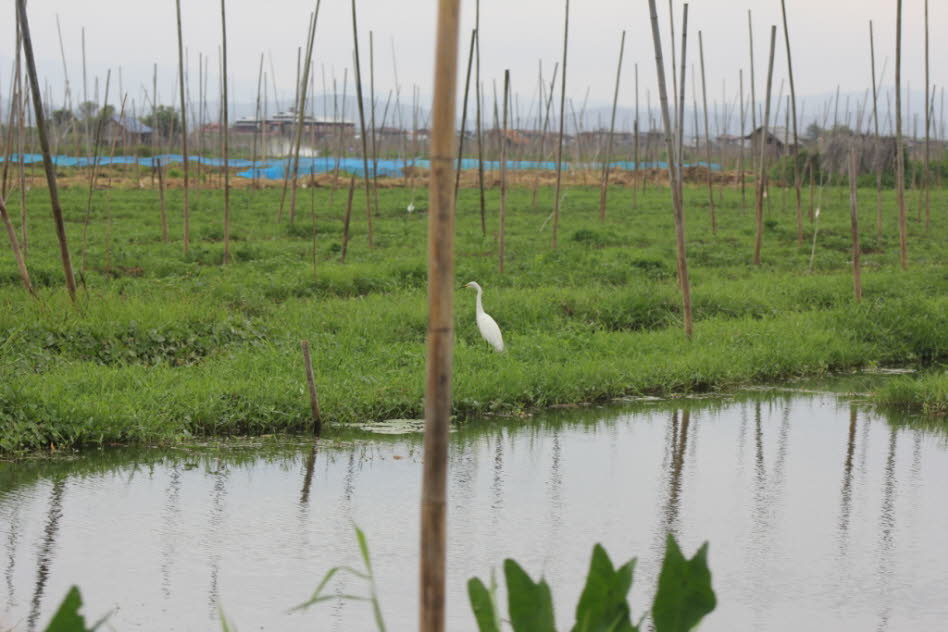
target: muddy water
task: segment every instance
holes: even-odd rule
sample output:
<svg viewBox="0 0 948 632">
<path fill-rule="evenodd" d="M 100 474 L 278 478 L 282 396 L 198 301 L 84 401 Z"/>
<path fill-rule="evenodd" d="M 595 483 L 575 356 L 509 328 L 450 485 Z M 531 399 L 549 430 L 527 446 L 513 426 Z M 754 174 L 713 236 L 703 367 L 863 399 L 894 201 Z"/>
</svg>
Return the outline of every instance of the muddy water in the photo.
<svg viewBox="0 0 948 632">
<path fill-rule="evenodd" d="M 632 594 L 633 613 L 642 613 L 654 587 L 665 531 L 674 531 L 689 554 L 706 539 L 719 606 L 702 630 L 943 630 L 948 620 L 948 544 L 948 439 L 944 429 L 886 418 L 854 402 L 826 393 L 748 393 L 728 400 L 659 402 L 561 412 L 521 421 L 475 423 L 452 434 L 450 482 L 449 630 L 474 629 L 463 585 L 474 574 L 485 578 L 510 555 L 536 576 L 542 572 L 553 586 L 559 626 L 568 630 L 593 543 L 602 542 L 616 561 L 639 557 Z M 41 630 L 72 583 L 81 587 L 90 619 L 111 611 L 109 623 L 116 630 L 213 630 L 221 611 L 242 630 L 372 630 L 371 612 L 365 603 L 332 601 L 298 614 L 286 611 L 307 598 L 327 568 L 360 562 L 351 525 L 359 524 L 368 536 L 388 630 L 416 628 L 416 568 L 421 449 L 419 435 L 342 437 L 330 445 L 235 443 L 226 447 L 95 452 L 72 460 L 0 465 L 0 629 Z M 349 578 L 333 588 L 336 592 L 365 593 L 364 584 Z"/>
</svg>

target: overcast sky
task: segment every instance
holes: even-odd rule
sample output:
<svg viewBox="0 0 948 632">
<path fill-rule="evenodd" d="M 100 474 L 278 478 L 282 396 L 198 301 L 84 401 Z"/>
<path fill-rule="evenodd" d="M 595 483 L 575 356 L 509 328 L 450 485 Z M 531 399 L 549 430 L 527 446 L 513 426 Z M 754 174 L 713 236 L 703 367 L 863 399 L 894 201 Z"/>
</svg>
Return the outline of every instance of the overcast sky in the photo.
<svg viewBox="0 0 948 632">
<path fill-rule="evenodd" d="M 82 96 L 81 27 L 85 26 L 90 98 L 96 75 L 103 80 L 107 69 L 112 68 L 114 81 L 121 67 L 124 91 L 141 106 L 144 85 L 150 90 L 153 62 L 158 64 L 159 94 L 163 102 L 171 102 L 177 61 L 174 0 L 31 0 L 28 9 L 40 73 L 49 80 L 55 101 L 61 102 L 64 87 L 56 24 L 59 15 L 73 95 Z M 798 96 L 814 101 L 841 86 L 842 92 L 861 94 L 870 84 L 868 20 L 875 22 L 878 71 L 888 59 L 884 84 L 893 85 L 896 0 L 787 0 Z M 579 103 L 589 88 L 590 104 L 610 103 L 621 30 L 628 32 L 621 104 L 634 105 L 633 66 L 638 63 L 643 108 L 648 90 L 657 104 L 654 57 L 647 0 L 572 0 L 567 84 L 569 95 Z M 547 78 L 562 54 L 564 6 L 556 0 L 481 0 L 482 79 L 488 86 L 508 68 L 522 108 L 535 98 L 538 59 Z M 727 100 L 736 99 L 739 67 L 749 73 L 747 10 L 753 11 L 758 99 L 763 97 L 770 25 L 779 25 L 774 92 L 787 73 L 778 0 L 696 0 L 690 4 L 688 60 L 698 61 L 697 32 L 703 30 L 710 101 L 722 101 L 722 81 L 727 83 Z M 282 106 L 292 98 L 298 46 L 304 46 L 308 15 L 315 5 L 314 0 L 227 0 L 230 74 L 237 102 L 254 102 L 260 52 L 267 52 L 267 72 L 271 55 Z M 363 64 L 367 67 L 369 30 L 375 33 L 376 93 L 381 100 L 394 85 L 393 46 L 404 99 L 416 84 L 425 99 L 430 98 L 436 0 L 357 0 Z M 343 68 L 351 66 L 352 30 L 349 0 L 322 0 L 314 56 L 318 94 L 324 69 L 329 82 L 334 73 L 341 86 Z M 212 96 L 217 94 L 217 50 L 220 40 L 220 3 L 214 0 L 182 0 L 185 47 L 189 49 L 192 97 L 197 97 L 197 53 L 210 54 Z M 904 0 L 904 80 L 918 94 L 923 88 L 923 0 Z M 948 83 L 948 38 L 934 36 L 948 32 L 948 1 L 930 0 L 932 83 L 940 87 Z M 13 2 L 8 2 L 3 27 L 11 34 L 0 53 L 0 89 L 6 102 L 13 50 Z M 476 3 L 463 0 L 461 40 L 462 76 Z M 660 0 L 663 43 L 668 48 L 668 0 Z M 676 26 L 680 27 L 682 1 L 675 0 Z M 923 112 L 921 98 L 913 98 L 912 111 Z M 808 117 L 819 107 L 813 102 Z"/>
</svg>

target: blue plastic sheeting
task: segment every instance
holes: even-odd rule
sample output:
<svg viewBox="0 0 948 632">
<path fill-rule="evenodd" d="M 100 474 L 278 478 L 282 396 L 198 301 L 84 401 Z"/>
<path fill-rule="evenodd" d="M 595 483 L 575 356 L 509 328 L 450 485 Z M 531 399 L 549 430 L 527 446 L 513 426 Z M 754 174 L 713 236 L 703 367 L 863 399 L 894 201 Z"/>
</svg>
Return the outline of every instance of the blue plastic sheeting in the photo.
<svg viewBox="0 0 948 632">
<path fill-rule="evenodd" d="M 336 170 L 358 176 L 364 176 L 363 162 L 361 158 L 337 158 L 327 157 L 300 157 L 299 175 L 330 173 Z M 235 175 L 245 178 L 283 179 L 293 163 L 288 159 L 257 161 L 230 159 L 228 163 L 230 167 L 246 169 Z M 162 165 L 184 162 L 180 154 L 165 154 L 153 157 L 118 156 L 114 157 L 98 157 L 95 161 L 99 165 L 128 165 L 137 164 L 147 167 L 154 167 L 159 159 Z M 377 161 L 377 174 L 384 177 L 402 177 L 406 166 L 430 169 L 430 161 L 421 159 L 415 160 L 386 159 Z M 507 168 L 511 170 L 556 170 L 556 163 L 551 161 L 507 161 Z M 57 166 L 70 167 L 84 167 L 93 165 L 93 157 L 54 156 L 53 161 Z M 223 167 L 224 159 L 190 156 L 188 161 L 215 167 Z M 628 171 L 635 170 L 635 163 L 628 161 L 611 162 L 611 168 Z M 668 169 L 666 162 L 648 162 L 639 164 L 640 169 Z M 41 154 L 24 154 L 23 159 L 24 164 L 43 162 Z M 477 159 L 462 159 L 461 169 L 476 169 L 479 165 Z M 489 170 L 500 170 L 500 161 L 484 161 L 484 169 Z M 593 169 L 601 168 L 601 163 L 586 163 L 583 167 Z M 12 154 L 10 161 L 20 163 L 20 155 Z M 711 171 L 720 171 L 720 165 L 711 163 Z M 704 161 L 684 166 L 708 166 Z M 571 170 L 571 163 L 562 163 L 565 170 Z M 373 162 L 369 161 L 370 174 L 374 171 Z M 0 156 L 0 163 L 6 159 Z"/>
</svg>

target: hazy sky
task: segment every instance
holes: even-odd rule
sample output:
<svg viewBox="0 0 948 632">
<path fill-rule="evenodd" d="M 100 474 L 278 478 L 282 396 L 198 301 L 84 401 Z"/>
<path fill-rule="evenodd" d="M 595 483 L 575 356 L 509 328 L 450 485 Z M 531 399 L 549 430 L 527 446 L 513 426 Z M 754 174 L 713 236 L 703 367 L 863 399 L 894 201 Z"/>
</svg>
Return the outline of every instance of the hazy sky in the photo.
<svg viewBox="0 0 948 632">
<path fill-rule="evenodd" d="M 164 103 L 172 99 L 177 59 L 174 0 L 31 0 L 28 8 L 41 74 L 50 81 L 55 101 L 62 101 L 63 77 L 55 19 L 60 19 L 73 95 L 82 95 L 80 28 L 85 25 L 90 97 L 95 75 L 103 79 L 107 68 L 122 69 L 123 89 L 141 106 L 143 86 L 151 86 L 152 63 L 158 62 L 159 94 Z M 868 21 L 875 22 L 878 70 L 888 60 L 885 85 L 894 82 L 895 0 L 787 0 L 797 88 L 800 98 L 834 92 L 838 83 L 844 92 L 861 93 L 870 85 Z M 628 33 L 621 102 L 628 107 L 634 105 L 633 68 L 638 63 L 643 107 L 647 90 L 658 103 L 647 0 L 572 0 L 568 92 L 578 103 L 589 88 L 591 104 L 611 101 L 620 34 L 624 28 Z M 508 67 L 523 109 L 535 97 L 538 59 L 547 77 L 562 54 L 564 3 L 552 0 L 481 0 L 482 78 L 488 85 Z M 737 99 L 738 69 L 749 67 L 747 9 L 753 10 L 758 98 L 762 98 L 770 24 L 779 25 L 774 92 L 787 73 L 778 0 L 696 0 L 690 4 L 688 60 L 698 62 L 698 29 L 703 30 L 710 101 L 722 100 L 722 82 L 726 81 L 728 100 Z M 287 104 L 293 93 L 297 47 L 304 45 L 308 15 L 315 5 L 313 0 L 228 0 L 229 66 L 237 102 L 254 102 L 260 51 L 272 56 L 281 104 Z M 435 0 L 358 0 L 361 52 L 367 72 L 369 29 L 375 32 L 376 93 L 381 100 L 394 85 L 392 50 L 394 44 L 404 96 L 417 83 L 425 99 L 430 98 Z M 331 82 L 333 71 L 341 85 L 343 68 L 351 65 L 352 36 L 349 0 L 322 0 L 314 52 L 317 92 L 321 92 L 322 68 Z M 213 0 L 182 0 L 185 45 L 190 51 L 192 94 L 197 95 L 197 52 L 211 54 L 211 97 L 217 94 L 217 49 L 220 39 L 220 3 Z M 915 93 L 923 88 L 923 0 L 904 0 L 904 79 Z M 948 33 L 948 1 L 930 0 L 932 82 L 940 87 L 948 82 L 948 39 L 934 35 Z M 13 2 L 7 2 L 4 29 L 10 33 L 0 54 L 0 88 L 6 101 L 12 56 Z M 464 0 L 461 41 L 462 75 L 476 3 Z M 668 0 L 659 0 L 663 43 L 668 50 Z M 675 0 L 676 25 L 680 27 L 682 1 Z M 912 109 L 922 113 L 921 99 L 916 98 Z"/>
</svg>

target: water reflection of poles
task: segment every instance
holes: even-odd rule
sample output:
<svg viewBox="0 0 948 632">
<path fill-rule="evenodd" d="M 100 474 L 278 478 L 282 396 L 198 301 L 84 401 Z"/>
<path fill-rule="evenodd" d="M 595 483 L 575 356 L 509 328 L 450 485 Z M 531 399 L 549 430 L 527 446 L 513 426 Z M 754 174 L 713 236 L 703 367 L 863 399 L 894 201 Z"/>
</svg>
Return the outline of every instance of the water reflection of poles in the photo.
<svg viewBox="0 0 948 632">
<path fill-rule="evenodd" d="M 174 544 L 177 534 L 177 518 L 180 512 L 179 505 L 181 482 L 181 475 L 177 466 L 171 470 L 169 485 L 166 493 L 167 499 L 163 513 L 163 532 L 167 541 L 161 552 L 162 561 L 160 568 L 162 591 L 166 599 L 171 597 L 171 587 L 170 570 L 173 563 Z"/>
<path fill-rule="evenodd" d="M 844 474 L 841 495 L 841 511 L 839 527 L 840 543 L 840 560 L 846 559 L 846 553 L 848 549 L 848 533 L 852 502 L 852 494 L 851 490 L 853 463 L 857 425 L 857 410 L 855 405 L 850 405 L 850 420 L 846 454 L 844 462 Z"/>
<path fill-rule="evenodd" d="M 62 516 L 62 502 L 66 481 L 64 477 L 55 481 L 52 487 L 46 525 L 44 529 L 44 534 L 38 557 L 38 565 L 37 576 L 30 611 L 27 622 L 29 632 L 35 630 L 45 588 L 49 575 L 50 566 L 58 532 L 59 523 Z"/>
<path fill-rule="evenodd" d="M 680 434 L 676 429 L 673 444 L 673 454 L 671 462 L 671 469 L 667 499 L 664 514 L 664 524 L 663 535 L 669 532 L 677 534 L 678 520 L 682 483 L 682 476 L 686 453 L 688 446 L 688 438 L 690 423 L 690 410 L 684 408 L 681 412 Z M 677 426 L 677 410 L 673 417 L 673 426 Z"/>
<path fill-rule="evenodd" d="M 10 610 L 17 605 L 15 598 L 15 590 L 13 579 L 16 561 L 16 553 L 19 537 L 19 531 L 20 523 L 19 516 L 20 506 L 17 502 L 13 508 L 12 514 L 9 521 L 7 544 L 8 558 L 8 562 L 5 572 L 5 577 L 7 589 L 7 609 Z"/>
<path fill-rule="evenodd" d="M 217 471 L 213 473 L 215 478 L 212 493 L 212 504 L 209 519 L 210 532 L 214 534 L 216 539 L 220 536 L 224 517 L 224 501 L 226 497 L 226 489 L 227 471 L 223 469 L 220 460 L 218 460 Z M 217 607 L 219 595 L 218 580 L 221 555 L 218 551 L 212 551 L 208 561 L 211 567 L 209 591 L 209 603 L 211 618 L 216 619 L 218 615 Z"/>
<path fill-rule="evenodd" d="M 563 478 L 562 465 L 562 447 L 558 428 L 553 432 L 552 443 L 552 459 L 548 487 L 551 518 L 551 533 L 552 541 L 556 541 L 563 522 L 562 517 L 563 512 L 562 491 Z"/>
<path fill-rule="evenodd" d="M 894 544 L 895 518 L 895 499 L 897 482 L 895 477 L 897 437 L 896 429 L 893 425 L 890 429 L 889 446 L 884 476 L 882 508 L 880 519 L 879 565 L 878 574 L 881 584 L 879 623 L 877 628 L 880 632 L 887 629 L 888 625 L 890 605 L 889 600 L 889 581 L 892 571 Z"/>
<path fill-rule="evenodd" d="M 311 486 L 313 477 L 317 451 L 317 446 L 314 441 L 309 454 L 306 460 L 304 472 L 304 478 L 300 502 L 302 508 L 308 505 Z"/>
</svg>

